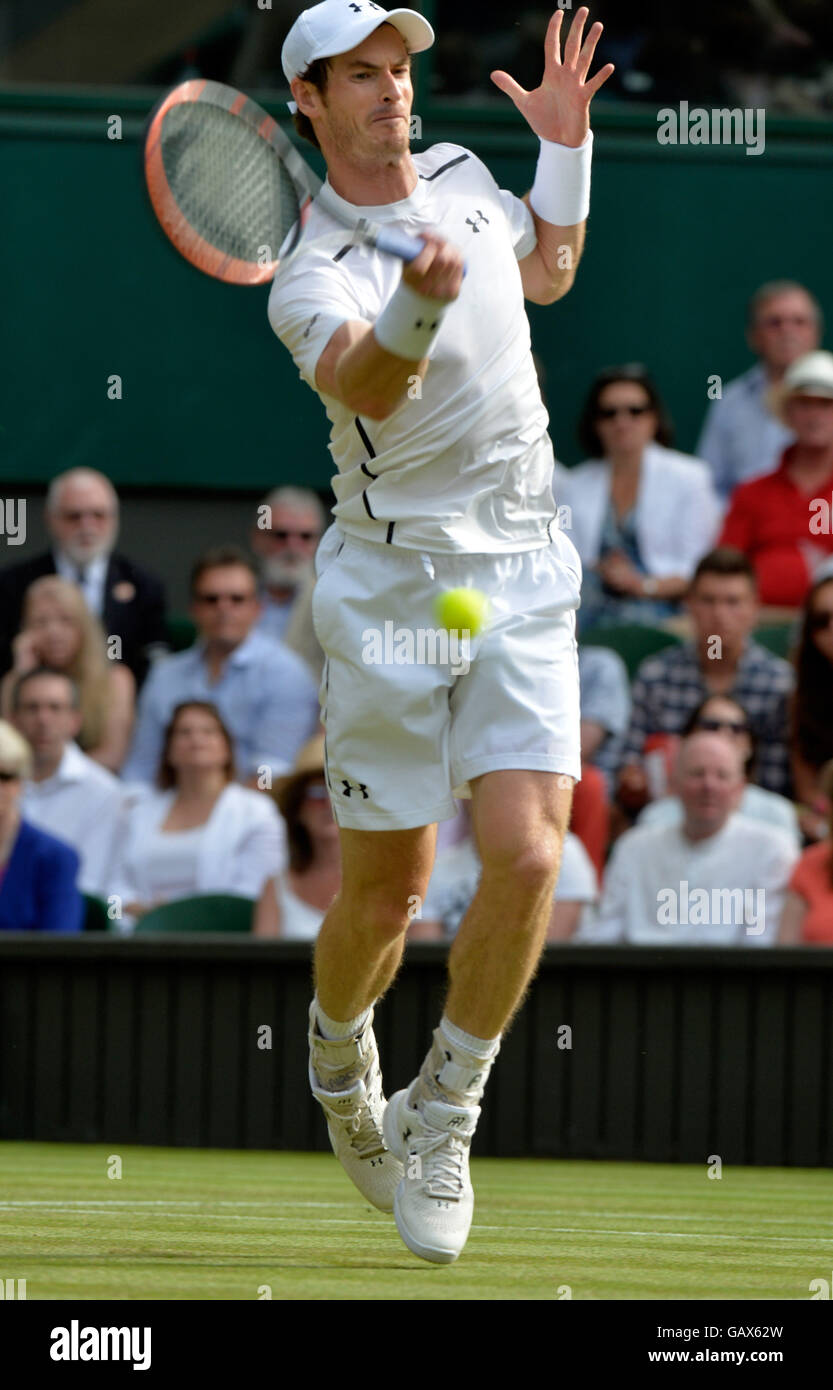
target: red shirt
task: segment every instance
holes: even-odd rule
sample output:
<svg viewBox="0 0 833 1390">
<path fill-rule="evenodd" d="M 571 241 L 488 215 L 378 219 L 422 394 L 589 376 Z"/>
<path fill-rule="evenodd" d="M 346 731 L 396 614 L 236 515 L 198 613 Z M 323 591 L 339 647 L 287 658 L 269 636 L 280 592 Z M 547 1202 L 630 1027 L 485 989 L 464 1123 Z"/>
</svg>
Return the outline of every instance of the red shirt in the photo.
<svg viewBox="0 0 833 1390">
<path fill-rule="evenodd" d="M 807 905 L 807 911 L 803 920 L 800 939 L 805 944 L 833 946 L 833 877 L 831 873 L 831 842 L 826 840 L 818 843 L 803 852 L 793 871 L 789 886 L 790 890 L 804 899 Z"/>
<path fill-rule="evenodd" d="M 735 547 L 747 554 L 756 570 L 760 598 L 763 604 L 800 607 L 812 582 L 812 576 L 799 548 L 799 543 L 808 542 L 833 554 L 833 534 L 816 533 L 810 530 L 811 520 L 818 528 L 817 509 L 810 510 L 811 497 L 799 490 L 787 474 L 796 448 L 793 444 L 784 453 L 777 471 L 739 485 L 733 493 L 718 545 Z M 829 509 L 833 506 L 833 470 L 826 481 L 818 487 L 816 495 L 824 499 Z"/>
</svg>

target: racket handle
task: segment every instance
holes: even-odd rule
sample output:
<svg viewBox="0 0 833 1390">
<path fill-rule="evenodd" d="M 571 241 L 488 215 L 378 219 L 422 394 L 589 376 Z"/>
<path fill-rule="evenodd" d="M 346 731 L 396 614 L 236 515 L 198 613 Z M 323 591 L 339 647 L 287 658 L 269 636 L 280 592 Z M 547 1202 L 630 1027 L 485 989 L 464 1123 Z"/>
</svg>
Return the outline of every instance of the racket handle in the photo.
<svg viewBox="0 0 833 1390">
<path fill-rule="evenodd" d="M 375 235 L 374 240 L 376 247 L 385 254 L 390 254 L 406 262 L 414 260 L 424 248 L 425 243 L 421 240 L 412 238 L 399 231 L 380 229 Z"/>
</svg>

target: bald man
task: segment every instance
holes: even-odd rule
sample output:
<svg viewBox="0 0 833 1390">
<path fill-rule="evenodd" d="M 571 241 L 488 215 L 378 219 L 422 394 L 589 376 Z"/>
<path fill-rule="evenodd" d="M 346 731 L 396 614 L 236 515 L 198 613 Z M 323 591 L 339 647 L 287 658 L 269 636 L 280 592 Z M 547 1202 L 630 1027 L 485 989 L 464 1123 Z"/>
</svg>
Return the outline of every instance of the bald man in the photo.
<svg viewBox="0 0 833 1390">
<path fill-rule="evenodd" d="M 704 945 L 769 946 L 775 941 L 789 874 L 798 856 L 794 840 L 782 829 L 745 818 L 737 813 L 745 785 L 742 751 L 717 733 L 696 732 L 681 742 L 674 787 L 682 805 L 682 824 L 632 828 L 617 840 L 605 876 L 602 898 L 595 918 L 579 932 L 579 940 L 655 945 Z"/>
<path fill-rule="evenodd" d="M 103 474 L 81 467 L 55 476 L 46 497 L 45 520 L 51 541 L 50 550 L 0 570 L 0 675 L 12 665 L 11 643 L 19 628 L 25 590 L 36 578 L 56 573 L 80 586 L 91 612 L 102 621 L 106 636 L 119 636 L 122 644 L 121 657 L 140 683 L 146 673 L 151 649 L 167 650 L 167 635 L 164 622 L 165 600 L 163 586 L 155 576 L 115 550 L 119 519 L 119 501 L 113 485 Z"/>
</svg>

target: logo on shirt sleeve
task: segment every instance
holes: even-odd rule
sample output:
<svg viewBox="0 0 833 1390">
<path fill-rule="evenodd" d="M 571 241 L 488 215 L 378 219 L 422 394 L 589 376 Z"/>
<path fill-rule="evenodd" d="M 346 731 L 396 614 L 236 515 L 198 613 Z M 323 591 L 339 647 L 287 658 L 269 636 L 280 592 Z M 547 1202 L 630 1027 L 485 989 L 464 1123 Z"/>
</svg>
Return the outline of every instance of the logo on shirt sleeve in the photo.
<svg viewBox="0 0 833 1390">
<path fill-rule="evenodd" d="M 475 210 L 475 218 L 466 218 L 466 225 L 471 226 L 473 233 L 479 233 L 481 229 L 479 224 L 482 222 L 488 225 L 491 221 L 479 210 Z"/>
</svg>

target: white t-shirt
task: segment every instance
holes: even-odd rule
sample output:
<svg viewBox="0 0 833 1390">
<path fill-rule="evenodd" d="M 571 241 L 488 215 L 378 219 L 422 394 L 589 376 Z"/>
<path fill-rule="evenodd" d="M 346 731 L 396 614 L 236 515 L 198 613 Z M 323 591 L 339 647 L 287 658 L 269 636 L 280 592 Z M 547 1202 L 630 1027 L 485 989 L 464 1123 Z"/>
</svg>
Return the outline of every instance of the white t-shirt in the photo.
<svg viewBox="0 0 833 1390">
<path fill-rule="evenodd" d="M 585 918 L 578 936 L 583 941 L 626 941 L 633 944 L 666 945 L 769 946 L 775 942 L 787 883 L 799 851 L 787 832 L 734 814 L 719 833 L 692 843 L 678 826 L 636 827 L 617 839 L 605 875 L 602 896 L 597 913 Z"/>
<path fill-rule="evenodd" d="M 410 548 L 444 552 L 500 553 L 541 548 L 551 540 L 550 525 L 556 523 L 552 492 L 553 453 L 534 365 L 518 262 L 531 253 L 537 242 L 530 209 L 512 193 L 501 189 L 477 156 L 455 144 L 440 144 L 413 157 L 419 180 L 411 196 L 395 203 L 359 208 L 342 200 L 328 187 L 327 197 L 355 222 L 360 215 L 419 237 L 421 229 L 434 229 L 463 251 L 467 269 L 459 298 L 449 306 L 434 346 L 425 380 L 411 385 L 409 396 L 386 421 L 359 418 L 338 400 L 319 392 L 332 425 L 330 450 L 338 471 L 333 481 L 338 525 L 348 534 Z M 315 389 L 315 365 L 333 334 L 345 321 L 375 321 L 401 281 L 400 260 L 351 243 L 349 233 L 317 201 L 312 207 L 299 252 L 278 269 L 270 294 L 267 314 L 275 332 L 291 353 L 303 379 Z"/>
<path fill-rule="evenodd" d="M 437 856 L 422 909 L 423 919 L 440 920 L 448 934 L 455 934 L 476 892 L 481 874 L 481 864 L 473 841 L 470 836 Z M 564 837 L 559 878 L 553 901 L 589 903 L 595 902 L 598 892 L 595 870 L 582 842 L 570 831 Z"/>
<path fill-rule="evenodd" d="M 280 933 L 282 939 L 312 941 L 316 939 L 326 912 L 307 903 L 293 891 L 284 875 L 279 875 L 274 879 L 275 895 L 281 916 Z"/>
</svg>

